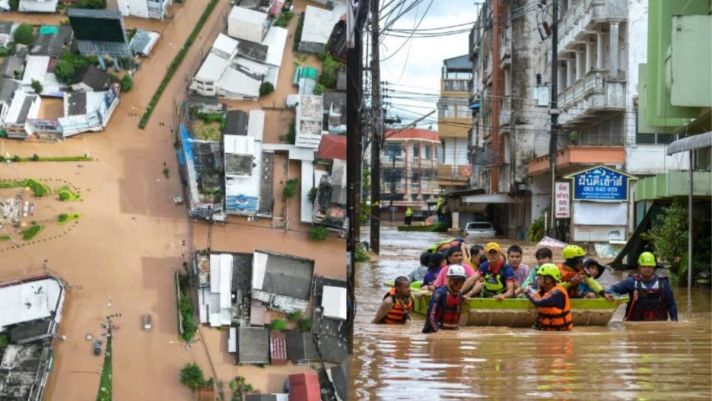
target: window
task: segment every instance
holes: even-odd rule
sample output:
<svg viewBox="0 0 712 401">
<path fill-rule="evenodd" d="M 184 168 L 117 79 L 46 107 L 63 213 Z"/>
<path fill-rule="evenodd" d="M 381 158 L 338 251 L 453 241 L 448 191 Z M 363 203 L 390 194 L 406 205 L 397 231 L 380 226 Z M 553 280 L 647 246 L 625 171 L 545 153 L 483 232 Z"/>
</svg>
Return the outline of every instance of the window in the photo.
<svg viewBox="0 0 712 401">
<path fill-rule="evenodd" d="M 652 133 L 636 133 L 636 144 L 669 144 L 678 139 L 678 134 Z"/>
<path fill-rule="evenodd" d="M 413 146 L 413 159 L 421 158 L 420 157 L 420 144 L 418 143 L 414 143 Z"/>
<path fill-rule="evenodd" d="M 432 155 L 431 144 L 426 144 L 424 147 L 424 151 L 425 155 L 424 157 L 426 160 L 430 160 L 432 159 Z"/>
</svg>

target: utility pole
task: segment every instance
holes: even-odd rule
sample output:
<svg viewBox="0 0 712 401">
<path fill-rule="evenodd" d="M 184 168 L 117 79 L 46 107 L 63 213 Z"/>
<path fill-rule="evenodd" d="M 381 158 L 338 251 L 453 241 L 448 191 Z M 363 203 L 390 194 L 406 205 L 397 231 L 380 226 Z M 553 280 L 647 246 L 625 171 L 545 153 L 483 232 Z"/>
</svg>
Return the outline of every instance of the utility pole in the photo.
<svg viewBox="0 0 712 401">
<path fill-rule="evenodd" d="M 557 97 L 558 89 L 557 85 L 558 81 L 558 0 L 553 0 L 552 7 L 552 38 L 551 97 L 550 111 L 551 121 L 549 151 L 549 160 L 551 176 L 551 192 L 549 236 L 553 238 L 557 236 L 555 211 L 556 175 L 557 142 L 558 126 L 558 118 L 559 114 Z"/>
<path fill-rule="evenodd" d="M 352 27 L 354 38 L 353 45 L 348 47 L 347 56 L 347 163 L 347 215 L 348 219 L 347 248 L 347 266 L 348 320 L 348 353 L 353 355 L 353 332 L 355 316 L 355 254 L 358 241 L 358 213 L 360 194 L 360 183 L 362 152 L 362 120 L 363 90 L 362 79 L 363 75 L 362 64 L 363 48 L 362 29 L 368 9 L 365 5 L 366 0 L 360 0 L 357 8 L 348 13 L 349 18 L 353 18 L 347 26 Z M 353 3 L 349 0 L 349 8 Z"/>
<path fill-rule="evenodd" d="M 380 186 L 381 182 L 380 175 L 381 131 L 380 65 L 379 46 L 379 0 L 370 0 L 371 16 L 371 43 L 372 47 L 371 68 L 371 87 L 372 91 L 371 112 L 372 121 L 371 128 L 371 206 L 370 231 L 370 248 L 374 253 L 379 254 L 380 250 Z"/>
</svg>

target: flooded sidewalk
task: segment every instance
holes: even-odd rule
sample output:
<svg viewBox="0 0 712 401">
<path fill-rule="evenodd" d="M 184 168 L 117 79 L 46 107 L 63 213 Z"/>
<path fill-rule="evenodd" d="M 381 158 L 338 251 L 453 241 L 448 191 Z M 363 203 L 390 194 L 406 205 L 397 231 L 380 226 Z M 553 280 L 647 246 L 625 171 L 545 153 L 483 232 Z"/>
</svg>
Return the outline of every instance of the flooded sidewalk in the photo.
<svg viewBox="0 0 712 401">
<path fill-rule="evenodd" d="M 350 367 L 350 400 L 465 400 L 478 399 L 511 400 L 551 399 L 580 400 L 708 400 L 712 398 L 712 351 L 710 290 L 694 289 L 689 309 L 686 289 L 675 289 L 676 299 L 681 314 L 679 323 L 627 323 L 619 327 L 576 327 L 572 333 L 545 333 L 530 329 L 516 329 L 504 327 L 464 327 L 456 332 L 441 332 L 430 335 L 422 335 L 423 317 L 418 315 L 405 327 L 374 325 L 370 322 L 387 288 L 382 284 L 417 267 L 420 253 L 432 243 L 448 236 L 435 233 L 399 233 L 393 228 L 382 228 L 380 256 L 358 266 L 356 281 L 357 313 L 353 355 Z M 535 246 L 526 245 L 524 263 L 532 262 Z M 615 273 L 608 280 L 622 278 L 624 273 Z M 367 231 L 361 239 L 369 240 Z M 501 241 L 508 246 L 513 241 Z"/>
</svg>

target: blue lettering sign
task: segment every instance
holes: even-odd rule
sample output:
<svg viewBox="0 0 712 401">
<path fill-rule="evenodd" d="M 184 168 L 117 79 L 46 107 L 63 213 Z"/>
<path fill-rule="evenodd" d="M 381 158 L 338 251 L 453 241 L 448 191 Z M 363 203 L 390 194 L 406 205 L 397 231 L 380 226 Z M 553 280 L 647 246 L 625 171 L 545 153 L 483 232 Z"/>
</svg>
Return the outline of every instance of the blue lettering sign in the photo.
<svg viewBox="0 0 712 401">
<path fill-rule="evenodd" d="M 574 175 L 570 177 L 573 181 L 574 188 L 573 195 L 573 199 L 580 200 L 626 201 L 628 197 L 628 176 L 607 167 L 597 167 Z"/>
</svg>

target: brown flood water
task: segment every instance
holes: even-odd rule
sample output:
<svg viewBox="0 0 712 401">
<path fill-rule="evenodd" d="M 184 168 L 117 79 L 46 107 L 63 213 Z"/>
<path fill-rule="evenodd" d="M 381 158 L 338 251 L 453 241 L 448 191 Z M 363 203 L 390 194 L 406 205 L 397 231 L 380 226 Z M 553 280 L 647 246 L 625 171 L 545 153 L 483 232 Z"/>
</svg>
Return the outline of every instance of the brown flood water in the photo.
<svg viewBox="0 0 712 401">
<path fill-rule="evenodd" d="M 533 330 L 490 327 L 465 327 L 456 332 L 442 332 L 432 335 L 421 334 L 423 319 L 419 315 L 406 327 L 387 327 L 369 323 L 387 289 L 382 282 L 408 272 L 417 265 L 420 251 L 444 235 L 431 233 L 399 233 L 391 228 L 382 228 L 380 260 L 358 265 L 356 282 L 357 310 L 353 357 L 350 367 L 350 400 L 469 400 L 473 399 L 514 400 L 548 399 L 567 400 L 712 400 L 712 343 L 710 290 L 695 289 L 689 306 L 686 290 L 675 290 L 680 322 L 627 324 L 617 327 L 576 327 L 572 333 L 544 333 Z M 525 246 L 525 262 L 532 262 L 535 246 Z M 605 274 L 602 281 L 607 284 L 623 276 Z"/>
</svg>

